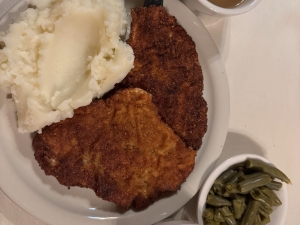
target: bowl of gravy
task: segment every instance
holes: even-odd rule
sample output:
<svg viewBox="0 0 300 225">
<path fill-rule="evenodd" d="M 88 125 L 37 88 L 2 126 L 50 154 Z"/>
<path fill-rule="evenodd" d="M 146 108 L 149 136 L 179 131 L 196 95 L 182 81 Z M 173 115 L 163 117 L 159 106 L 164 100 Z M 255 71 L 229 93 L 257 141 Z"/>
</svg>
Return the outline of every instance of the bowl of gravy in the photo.
<svg viewBox="0 0 300 225">
<path fill-rule="evenodd" d="M 260 0 L 183 0 L 184 3 L 193 11 L 197 11 L 211 16 L 215 16 L 224 17 L 237 15 L 245 13 L 249 11 L 259 4 Z"/>
</svg>

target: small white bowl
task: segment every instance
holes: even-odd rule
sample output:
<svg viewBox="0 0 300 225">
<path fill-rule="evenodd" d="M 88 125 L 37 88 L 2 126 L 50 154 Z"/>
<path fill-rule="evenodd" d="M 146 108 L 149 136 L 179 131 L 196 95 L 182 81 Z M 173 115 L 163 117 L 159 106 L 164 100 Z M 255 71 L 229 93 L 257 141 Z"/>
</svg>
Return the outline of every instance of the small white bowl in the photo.
<svg viewBox="0 0 300 225">
<path fill-rule="evenodd" d="M 242 14 L 247 12 L 254 8 L 254 7 L 258 5 L 261 0 L 246 0 L 241 4 L 234 8 L 223 8 L 215 5 L 211 3 L 207 0 L 183 0 L 184 3 L 193 11 L 195 10 L 201 13 L 203 13 L 212 16 L 226 17 L 231 16 Z"/>
<path fill-rule="evenodd" d="M 199 192 L 198 205 L 197 218 L 199 224 L 203 224 L 202 217 L 203 211 L 205 210 L 206 200 L 208 194 L 215 180 L 219 175 L 230 167 L 236 164 L 244 161 L 249 158 L 253 159 L 257 159 L 270 164 L 274 166 L 270 161 L 263 157 L 258 155 L 252 154 L 241 154 L 232 157 L 228 159 L 216 167 L 208 176 L 204 182 Z M 278 196 L 282 203 L 282 205 L 273 208 L 274 211 L 270 214 L 271 222 L 267 225 L 283 225 L 284 223 L 288 207 L 288 195 L 287 188 L 285 183 L 283 183 L 282 188 L 278 191 L 276 191 L 277 196 Z"/>
</svg>

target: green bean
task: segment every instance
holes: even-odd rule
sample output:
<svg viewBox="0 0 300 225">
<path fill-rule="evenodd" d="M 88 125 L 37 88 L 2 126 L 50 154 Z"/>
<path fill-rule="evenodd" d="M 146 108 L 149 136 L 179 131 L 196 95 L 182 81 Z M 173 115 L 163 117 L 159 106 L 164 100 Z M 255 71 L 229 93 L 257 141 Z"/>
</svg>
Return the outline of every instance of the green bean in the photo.
<svg viewBox="0 0 300 225">
<path fill-rule="evenodd" d="M 227 183 L 225 186 L 225 190 L 226 190 L 223 194 L 224 197 L 230 197 L 235 198 L 235 195 L 231 195 L 234 194 L 248 194 L 249 192 L 250 191 L 241 192 L 239 188 L 238 189 L 238 184 L 236 183 Z M 226 192 L 226 196 L 225 194 Z"/>
<path fill-rule="evenodd" d="M 266 184 L 271 182 L 272 180 L 272 179 L 269 175 L 265 174 L 255 177 L 251 178 L 238 183 L 238 187 L 241 192 L 245 192 L 249 191 L 254 188 L 258 187 L 263 186 Z"/>
<path fill-rule="evenodd" d="M 221 208 L 221 212 L 223 216 L 224 217 L 233 216 L 233 214 L 227 206 L 225 206 Z"/>
<path fill-rule="evenodd" d="M 266 173 L 258 172 L 253 172 L 250 174 L 242 175 L 239 177 L 239 181 L 242 181 L 254 178 L 261 175 L 263 175 Z"/>
<path fill-rule="evenodd" d="M 253 224 L 254 225 L 261 225 L 261 218 L 259 213 L 258 213 L 255 218 Z"/>
<path fill-rule="evenodd" d="M 270 215 L 273 211 L 271 206 L 278 206 L 282 204 L 274 190 L 280 190 L 283 184 L 275 179 L 280 179 L 290 184 L 290 181 L 283 173 L 274 167 L 271 166 L 258 160 L 247 159 L 247 160 L 231 167 L 221 174 L 215 181 L 210 190 L 206 200 L 207 207 L 202 216 L 205 225 L 263 225 L 270 221 Z"/>
<path fill-rule="evenodd" d="M 209 220 L 213 220 L 214 218 L 214 209 L 212 208 L 206 208 L 203 213 L 203 217 Z"/>
<path fill-rule="evenodd" d="M 238 163 L 232 166 L 231 168 L 235 169 L 236 170 L 244 170 L 245 168 L 245 161 Z"/>
<path fill-rule="evenodd" d="M 226 182 L 227 183 L 237 183 L 240 177 L 245 175 L 243 171 L 240 170 L 235 174 L 234 175 L 231 179 Z"/>
<path fill-rule="evenodd" d="M 271 183 L 264 185 L 267 187 L 271 189 L 272 190 L 279 191 L 281 189 L 282 185 L 282 183 L 281 182 L 273 181 L 275 180 L 271 181 Z"/>
<path fill-rule="evenodd" d="M 233 214 L 227 206 L 224 206 L 221 210 L 221 214 L 222 214 L 224 219 L 228 225 L 235 225 L 237 224 Z"/>
<path fill-rule="evenodd" d="M 233 193 L 240 193 L 240 191 L 237 186 L 237 183 L 227 183 L 225 186 L 226 192 Z"/>
<path fill-rule="evenodd" d="M 276 194 L 276 193 L 267 187 L 260 187 L 259 190 L 268 197 L 271 201 L 273 206 L 277 206 L 282 205 L 282 202 L 281 201 Z"/>
<path fill-rule="evenodd" d="M 264 225 L 270 222 L 270 216 L 268 216 L 264 217 L 261 221 L 261 225 Z"/>
<path fill-rule="evenodd" d="M 244 213 L 247 208 L 248 206 L 245 202 L 244 205 Z"/>
<path fill-rule="evenodd" d="M 280 180 L 289 184 L 290 183 L 291 183 L 290 179 L 280 170 L 275 167 L 271 166 L 268 164 L 259 160 L 251 159 L 247 159 L 245 164 L 246 166 L 246 168 L 250 168 L 255 170 L 263 172 L 269 175 L 273 178 L 276 178 Z"/>
<path fill-rule="evenodd" d="M 242 172 L 246 175 L 253 174 L 251 173 L 256 172 L 251 169 L 245 167 L 245 166 L 242 168 L 238 170 L 244 171 Z M 245 163 L 245 162 L 244 161 L 244 163 Z"/>
<path fill-rule="evenodd" d="M 235 193 L 230 193 L 226 191 L 225 191 L 222 196 L 228 198 L 235 198 Z"/>
<path fill-rule="evenodd" d="M 223 187 L 221 188 L 223 189 L 217 190 L 216 189 L 216 194 L 220 196 L 223 196 L 224 191 L 225 191 Z"/>
<path fill-rule="evenodd" d="M 232 206 L 232 203 L 228 200 L 220 196 L 214 195 L 208 195 L 206 202 L 208 204 L 214 206 Z"/>
<path fill-rule="evenodd" d="M 234 217 L 235 216 L 227 216 L 229 217 L 224 217 L 224 219 L 227 223 L 229 225 L 237 225 L 237 223 Z"/>
<path fill-rule="evenodd" d="M 220 190 L 225 184 L 228 180 L 229 180 L 237 173 L 236 171 L 232 169 L 229 169 L 227 170 L 220 175 L 214 182 L 214 187 L 216 190 Z"/>
<path fill-rule="evenodd" d="M 262 211 L 263 211 L 267 214 L 270 215 L 273 211 L 273 209 L 268 206 L 264 204 L 261 204 L 261 207 L 260 207 Z"/>
<path fill-rule="evenodd" d="M 225 188 L 227 191 L 230 190 L 234 189 L 232 188 L 237 188 L 237 183 L 226 183 Z"/>
<path fill-rule="evenodd" d="M 235 199 L 244 203 L 245 203 L 246 197 L 243 195 L 235 194 Z"/>
<path fill-rule="evenodd" d="M 247 208 L 241 220 L 240 225 L 252 225 L 257 214 L 258 210 L 260 206 L 260 203 L 257 201 L 251 199 Z"/>
<path fill-rule="evenodd" d="M 214 219 L 215 221 L 224 222 L 225 221 L 223 215 L 221 213 L 221 208 L 217 207 L 215 210 L 214 215 Z"/>
<path fill-rule="evenodd" d="M 204 221 L 204 225 L 220 225 L 220 222 L 214 220 L 210 220 L 206 219 Z"/>
<path fill-rule="evenodd" d="M 235 219 L 241 219 L 242 215 L 244 212 L 244 202 L 240 201 L 235 199 L 234 201 L 233 199 L 233 207 L 234 215 Z"/>
<path fill-rule="evenodd" d="M 272 201 L 266 196 L 258 189 L 254 189 L 250 191 L 250 194 L 253 199 L 259 202 L 263 205 L 265 205 L 270 208 L 272 207 Z"/>
<path fill-rule="evenodd" d="M 258 210 L 258 212 L 261 216 L 265 217 L 269 216 L 269 213 L 265 211 L 261 206 Z"/>
</svg>

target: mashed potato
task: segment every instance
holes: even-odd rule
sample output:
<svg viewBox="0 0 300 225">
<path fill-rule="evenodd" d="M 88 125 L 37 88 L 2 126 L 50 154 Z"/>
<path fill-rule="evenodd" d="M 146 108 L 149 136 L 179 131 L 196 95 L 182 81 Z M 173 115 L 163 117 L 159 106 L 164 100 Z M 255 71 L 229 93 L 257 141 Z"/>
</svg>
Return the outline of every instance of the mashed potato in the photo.
<svg viewBox="0 0 300 225">
<path fill-rule="evenodd" d="M 111 89 L 124 78 L 133 66 L 134 58 L 132 48 L 121 40 L 120 36 L 125 35 L 127 23 L 124 1 L 120 0 L 32 0 L 31 4 L 36 5 L 36 9 L 30 8 L 21 14 L 19 18 L 7 31 L 0 34 L 0 39 L 6 46 L 0 52 L 0 84 L 3 89 L 11 93 L 16 104 L 18 119 L 18 130 L 22 133 L 40 130 L 45 126 L 73 116 L 73 109 L 90 104 L 93 98 L 98 98 Z"/>
</svg>

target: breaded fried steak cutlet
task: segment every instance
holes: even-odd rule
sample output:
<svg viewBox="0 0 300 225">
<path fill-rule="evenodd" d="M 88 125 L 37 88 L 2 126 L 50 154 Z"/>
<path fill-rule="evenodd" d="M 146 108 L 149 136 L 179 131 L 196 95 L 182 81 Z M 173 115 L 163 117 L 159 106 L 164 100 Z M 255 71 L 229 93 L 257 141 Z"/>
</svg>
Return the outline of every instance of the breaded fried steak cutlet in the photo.
<svg viewBox="0 0 300 225">
<path fill-rule="evenodd" d="M 133 49 L 135 57 L 134 63 L 134 67 L 119 86 L 122 87 L 138 87 L 147 91 L 153 95 L 153 102 L 158 108 L 159 113 L 162 118 L 189 147 L 198 150 L 202 143 L 202 139 L 207 129 L 207 104 L 203 97 L 203 76 L 201 67 L 198 60 L 198 56 L 194 42 L 184 29 L 177 23 L 175 18 L 167 13 L 166 9 L 160 6 L 153 6 L 146 8 L 133 8 L 131 12 L 132 19 L 130 36 L 127 42 Z"/>
<path fill-rule="evenodd" d="M 180 184 L 184 182 L 193 169 L 195 161 L 196 152 L 186 147 L 184 143 L 173 131 L 168 125 L 161 121 L 157 108 L 153 103 L 151 94 L 137 88 L 120 90 L 105 100 L 101 99 L 93 101 L 90 105 L 76 109 L 72 118 L 51 125 L 44 128 L 41 134 L 37 134 L 32 141 L 35 152 L 35 157 L 39 164 L 46 174 L 54 176 L 63 185 L 84 187 L 93 189 L 98 197 L 113 202 L 123 208 L 132 207 L 138 209 L 142 209 L 148 206 L 165 193 L 175 192 L 180 188 Z"/>
</svg>

